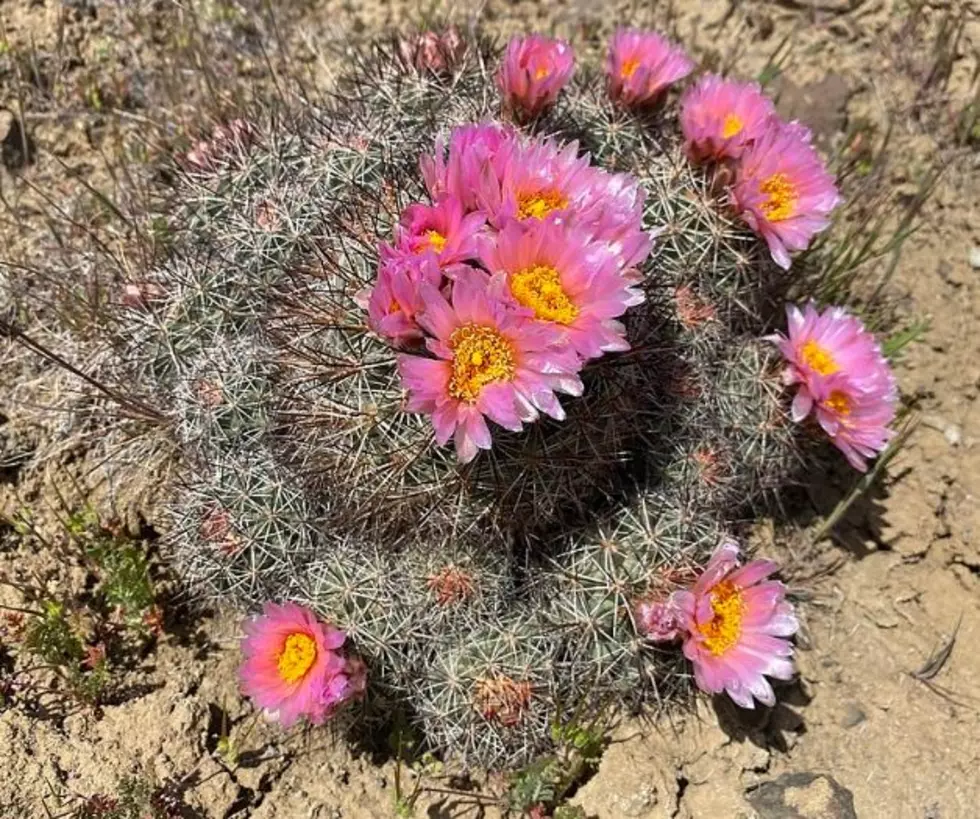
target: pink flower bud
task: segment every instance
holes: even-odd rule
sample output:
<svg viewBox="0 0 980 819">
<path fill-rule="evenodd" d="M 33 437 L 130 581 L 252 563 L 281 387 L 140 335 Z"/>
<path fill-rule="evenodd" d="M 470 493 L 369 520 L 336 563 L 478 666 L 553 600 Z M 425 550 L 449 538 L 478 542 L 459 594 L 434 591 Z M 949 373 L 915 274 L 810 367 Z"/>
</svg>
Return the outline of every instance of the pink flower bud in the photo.
<svg viewBox="0 0 980 819">
<path fill-rule="evenodd" d="M 506 50 L 497 77 L 498 85 L 502 93 L 506 107 L 529 117 L 534 117 L 555 103 L 557 96 L 574 72 L 574 53 L 567 41 L 535 35 L 526 37 L 516 37 L 511 40 Z"/>
</svg>

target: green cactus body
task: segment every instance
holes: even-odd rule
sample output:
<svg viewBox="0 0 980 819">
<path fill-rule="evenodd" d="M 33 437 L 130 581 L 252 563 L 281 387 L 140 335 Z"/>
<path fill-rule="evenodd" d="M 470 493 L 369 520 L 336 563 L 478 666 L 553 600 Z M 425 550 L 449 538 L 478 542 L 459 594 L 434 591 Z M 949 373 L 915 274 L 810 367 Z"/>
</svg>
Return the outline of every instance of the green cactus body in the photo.
<svg viewBox="0 0 980 819">
<path fill-rule="evenodd" d="M 184 454 L 188 475 L 173 504 L 169 546 L 192 591 L 208 599 L 256 607 L 267 599 L 305 603 L 343 628 L 368 664 L 372 696 L 403 705 L 435 749 L 484 765 L 520 764 L 547 744 L 553 719 L 613 704 L 629 708 L 660 707 L 684 690 L 687 679 L 675 654 L 644 642 L 633 625 L 633 605 L 682 573 L 703 565 L 729 523 L 792 481 L 805 457 L 798 431 L 788 421 L 775 360 L 759 337 L 770 329 L 785 288 L 762 245 L 731 218 L 708 178 L 685 161 L 672 108 L 652 119 L 622 112 L 605 99 L 601 78 L 580 71 L 553 112 L 534 124 L 535 132 L 579 143 L 597 165 L 633 174 L 647 192 L 644 228 L 658 232 L 653 253 L 640 272 L 646 301 L 624 316 L 631 350 L 592 361 L 583 372 L 584 395 L 567 401 L 565 421 L 539 421 L 518 434 L 494 429 L 494 449 L 461 468 L 449 447 L 436 446 L 427 418 L 406 412 L 394 349 L 370 330 L 360 296 L 375 281 L 379 241 L 389 239 L 403 207 L 425 198 L 418 162 L 457 124 L 493 120 L 501 108 L 492 76 L 493 52 L 481 42 L 445 77 L 415 73 L 382 47 L 358 57 L 333 98 L 311 103 L 294 119 L 276 111 L 257 125 L 253 144 L 183 179 L 179 208 L 169 217 L 178 243 L 172 257 L 148 275 L 155 297 L 121 314 L 127 368 L 164 406 Z"/>
</svg>

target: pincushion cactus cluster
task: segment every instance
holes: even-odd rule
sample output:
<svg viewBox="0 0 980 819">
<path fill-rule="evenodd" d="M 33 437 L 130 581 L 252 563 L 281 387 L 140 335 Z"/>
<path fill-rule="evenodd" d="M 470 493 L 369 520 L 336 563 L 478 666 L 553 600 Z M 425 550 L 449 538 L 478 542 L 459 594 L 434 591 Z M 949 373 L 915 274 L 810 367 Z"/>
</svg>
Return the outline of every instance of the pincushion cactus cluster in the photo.
<svg viewBox="0 0 980 819">
<path fill-rule="evenodd" d="M 167 259 L 122 286 L 114 329 L 121 376 L 167 417 L 185 467 L 171 506 L 168 546 L 193 593 L 266 615 L 250 624 L 242 686 L 264 708 L 317 721 L 356 699 L 364 725 L 398 711 L 417 725 L 435 750 L 486 766 L 518 764 L 548 746 L 553 722 L 606 707 L 659 708 L 690 686 L 690 665 L 670 641 L 681 639 L 701 689 L 727 692 L 745 707 L 773 700 L 766 677 L 788 677 L 794 618 L 768 562 L 736 569 L 731 530 L 804 476 L 821 455 L 823 438 L 802 420 L 811 413 L 857 467 L 884 447 L 895 408 L 895 384 L 872 338 L 843 312 L 790 314 L 789 336 L 783 336 L 786 294 L 813 291 L 819 271 L 789 262 L 827 222 L 838 195 L 801 125 L 781 123 L 758 87 L 705 78 L 675 103 L 693 61 L 654 32 L 617 33 L 603 71 L 578 71 L 568 44 L 543 38 L 517 39 L 503 53 L 487 43 L 437 35 L 360 53 L 330 99 L 259 118 L 200 162 L 183 162 L 178 205 L 169 217 L 175 241 Z M 319 661 L 330 667 L 299 692 Z"/>
</svg>

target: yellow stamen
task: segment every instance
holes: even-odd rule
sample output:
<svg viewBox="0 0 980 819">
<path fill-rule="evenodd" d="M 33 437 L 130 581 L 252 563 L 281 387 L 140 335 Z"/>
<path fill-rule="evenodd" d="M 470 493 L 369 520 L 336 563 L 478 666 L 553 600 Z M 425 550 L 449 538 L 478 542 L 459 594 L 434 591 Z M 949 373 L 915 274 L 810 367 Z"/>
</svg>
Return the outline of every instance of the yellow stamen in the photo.
<svg viewBox="0 0 980 819">
<path fill-rule="evenodd" d="M 744 129 L 744 123 L 736 114 L 732 113 L 727 115 L 723 123 L 722 136 L 725 140 L 737 135 Z"/>
<path fill-rule="evenodd" d="M 760 206 L 770 223 L 788 219 L 794 215 L 799 195 L 796 187 L 784 173 L 776 173 L 765 180 L 760 186 L 760 191 L 769 198 Z"/>
<path fill-rule="evenodd" d="M 570 299 L 562 286 L 559 273 L 555 268 L 547 266 L 533 266 L 510 276 L 509 283 L 511 292 L 522 305 L 533 309 L 537 318 L 546 321 L 552 321 L 565 325 L 571 324 L 578 315 L 579 309 Z"/>
<path fill-rule="evenodd" d="M 430 245 L 437 253 L 441 253 L 445 246 L 447 240 L 445 236 L 438 232 L 433 230 L 427 231 L 427 238 Z"/>
<path fill-rule="evenodd" d="M 722 581 L 715 586 L 710 595 L 713 617 L 709 622 L 698 626 L 698 629 L 704 637 L 704 646 L 715 656 L 720 656 L 736 644 L 741 634 L 745 605 L 739 588 L 729 581 Z"/>
<path fill-rule="evenodd" d="M 450 396 L 468 403 L 474 403 L 485 386 L 498 381 L 509 381 L 515 376 L 514 349 L 511 343 L 496 329 L 471 323 L 456 329 L 449 338 L 449 346 L 453 353 L 453 372 L 448 389 Z"/>
<path fill-rule="evenodd" d="M 301 679 L 309 670 L 316 660 L 317 652 L 315 640 L 305 633 L 293 633 L 287 637 L 277 659 L 277 665 L 280 676 L 286 683 L 293 683 Z"/>
<path fill-rule="evenodd" d="M 522 220 L 532 218 L 541 219 L 553 211 L 565 209 L 569 203 L 568 199 L 556 190 L 545 190 L 518 195 L 518 208 L 517 219 Z"/>
<path fill-rule="evenodd" d="M 836 372 L 840 369 L 837 363 L 831 354 L 814 340 L 810 339 L 803 346 L 801 350 L 801 355 L 805 363 L 812 369 L 821 375 L 826 376 L 830 375 Z"/>
<path fill-rule="evenodd" d="M 622 79 L 630 79 L 640 66 L 640 61 L 637 59 L 628 59 L 622 65 L 620 73 Z"/>
<path fill-rule="evenodd" d="M 842 416 L 848 416 L 851 412 L 852 406 L 850 398 L 843 392 L 838 390 L 833 390 L 824 403 L 827 408 Z"/>
<path fill-rule="evenodd" d="M 535 70 L 534 75 L 534 80 L 541 80 L 549 76 L 550 72 L 549 68 L 546 66 L 541 66 Z"/>
</svg>

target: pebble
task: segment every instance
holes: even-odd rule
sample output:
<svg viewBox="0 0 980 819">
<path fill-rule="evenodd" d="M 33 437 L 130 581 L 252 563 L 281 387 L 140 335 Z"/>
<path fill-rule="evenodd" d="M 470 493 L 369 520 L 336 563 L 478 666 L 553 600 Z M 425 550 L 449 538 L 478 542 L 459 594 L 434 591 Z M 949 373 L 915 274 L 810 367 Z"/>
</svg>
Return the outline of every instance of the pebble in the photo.
<svg viewBox="0 0 980 819">
<path fill-rule="evenodd" d="M 949 445 L 953 447 L 957 447 L 961 445 L 962 441 L 962 430 L 960 426 L 955 424 L 950 424 L 944 429 L 943 434 Z"/>
<path fill-rule="evenodd" d="M 761 819 L 857 819 L 852 792 L 842 786 L 829 775 L 810 772 L 802 772 L 783 775 L 748 792 L 747 799 Z"/>
<path fill-rule="evenodd" d="M 845 707 L 843 716 L 840 721 L 841 726 L 846 729 L 852 728 L 865 721 L 867 717 L 865 713 L 857 703 L 848 703 Z"/>
<path fill-rule="evenodd" d="M 969 252 L 969 262 L 971 267 L 975 270 L 980 270 L 980 245 L 976 245 L 971 248 Z"/>
</svg>

